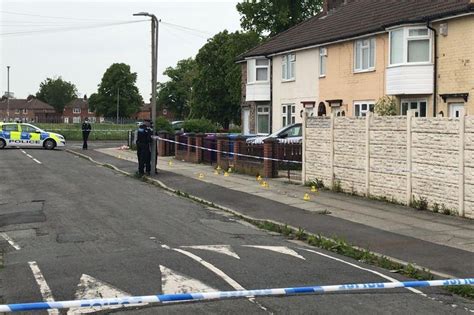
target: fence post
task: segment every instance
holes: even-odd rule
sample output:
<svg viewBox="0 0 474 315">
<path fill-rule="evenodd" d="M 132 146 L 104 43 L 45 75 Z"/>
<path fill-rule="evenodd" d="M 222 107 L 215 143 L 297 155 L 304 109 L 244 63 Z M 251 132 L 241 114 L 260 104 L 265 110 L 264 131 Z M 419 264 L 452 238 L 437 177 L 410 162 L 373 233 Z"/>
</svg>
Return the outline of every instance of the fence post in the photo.
<svg viewBox="0 0 474 315">
<path fill-rule="evenodd" d="M 224 168 L 224 167 L 222 164 L 222 154 L 221 154 L 223 143 L 227 138 L 227 136 L 219 135 L 216 138 L 216 151 L 217 166 Z"/>
<path fill-rule="evenodd" d="M 308 115 L 307 111 L 305 110 L 303 115 L 302 130 L 302 175 L 301 180 L 303 184 L 303 186 L 306 182 L 306 155 L 305 157 L 306 151 L 306 130 Z"/>
<path fill-rule="evenodd" d="M 192 162 L 191 157 L 191 152 L 192 146 L 191 148 L 192 143 L 192 139 L 195 138 L 195 134 L 193 133 L 187 133 L 187 146 L 186 161 L 188 162 Z"/>
<path fill-rule="evenodd" d="M 241 136 L 237 136 L 234 140 L 234 145 L 233 149 L 234 155 L 233 157 L 234 161 L 234 166 L 237 170 L 238 167 L 239 153 L 240 155 L 242 143 L 243 142 L 245 138 Z"/>
<path fill-rule="evenodd" d="M 265 178 L 271 178 L 276 177 L 276 167 L 273 165 L 277 164 L 272 160 L 270 160 L 267 158 L 274 159 L 275 144 L 277 140 L 273 138 L 268 138 L 263 141 L 264 143 L 264 169 L 263 174 Z"/>
<path fill-rule="evenodd" d="M 407 181 L 406 202 L 409 207 L 412 201 L 412 149 L 412 130 L 411 126 L 412 118 L 414 114 L 413 110 L 408 110 L 407 113 L 407 168 Z"/>
<path fill-rule="evenodd" d="M 180 132 L 177 132 L 175 135 L 175 158 L 179 151 L 179 144 L 178 144 L 180 141 L 180 136 L 184 133 Z"/>
<path fill-rule="evenodd" d="M 203 149 L 200 147 L 203 147 L 203 139 L 205 136 L 206 135 L 202 133 L 198 133 L 195 137 L 196 141 L 195 142 L 196 147 L 197 147 L 195 152 L 196 154 L 196 163 L 201 163 L 203 159 L 202 160 L 203 154 Z"/>
<path fill-rule="evenodd" d="M 366 144 L 365 142 L 366 148 L 366 157 L 365 155 L 366 163 L 366 197 L 370 197 L 370 124 L 372 117 L 372 112 L 369 111 L 366 116 Z"/>
<path fill-rule="evenodd" d="M 330 121 L 330 177 L 331 179 L 330 186 L 332 190 L 334 187 L 335 180 L 334 167 L 334 132 L 335 114 L 331 112 Z"/>
<path fill-rule="evenodd" d="M 465 208 L 464 204 L 465 192 L 465 183 L 464 168 L 465 158 L 464 153 L 465 131 L 465 122 L 466 114 L 464 109 L 461 109 L 460 115 L 459 136 L 459 194 L 459 211 L 458 215 L 464 218 L 465 214 Z"/>
<path fill-rule="evenodd" d="M 166 141 L 162 140 L 161 139 L 167 139 L 168 137 L 168 132 L 164 131 L 159 131 L 158 135 L 159 137 L 158 144 L 157 149 L 158 147 L 158 156 L 167 156 L 167 152 L 166 148 L 168 144 Z"/>
</svg>

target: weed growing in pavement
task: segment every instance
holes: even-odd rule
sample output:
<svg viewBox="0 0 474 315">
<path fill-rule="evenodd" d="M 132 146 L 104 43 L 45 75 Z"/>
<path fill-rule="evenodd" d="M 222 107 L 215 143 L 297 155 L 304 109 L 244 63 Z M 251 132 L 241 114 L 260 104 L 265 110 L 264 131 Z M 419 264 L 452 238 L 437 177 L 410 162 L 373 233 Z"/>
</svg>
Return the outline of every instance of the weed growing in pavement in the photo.
<svg viewBox="0 0 474 315">
<path fill-rule="evenodd" d="M 335 179 L 333 184 L 332 189 L 335 192 L 343 192 L 341 185 L 341 181 L 339 179 Z"/>
<path fill-rule="evenodd" d="M 316 178 L 312 180 L 308 182 L 307 182 L 306 186 L 312 187 L 313 186 L 314 186 L 318 189 L 323 189 L 325 188 L 323 180 Z"/>
<path fill-rule="evenodd" d="M 417 200 L 416 196 L 413 196 L 409 206 L 418 210 L 423 211 L 428 210 L 428 202 L 426 198 L 421 196 Z"/>
<path fill-rule="evenodd" d="M 295 233 L 295 238 L 298 240 L 306 240 L 307 238 L 307 234 L 306 234 L 304 229 L 300 227 Z"/>
<path fill-rule="evenodd" d="M 466 285 L 463 285 L 459 286 L 451 286 L 446 288 L 448 291 L 454 294 L 459 295 L 466 298 L 473 299 L 474 301 L 474 287 L 472 286 Z"/>
</svg>

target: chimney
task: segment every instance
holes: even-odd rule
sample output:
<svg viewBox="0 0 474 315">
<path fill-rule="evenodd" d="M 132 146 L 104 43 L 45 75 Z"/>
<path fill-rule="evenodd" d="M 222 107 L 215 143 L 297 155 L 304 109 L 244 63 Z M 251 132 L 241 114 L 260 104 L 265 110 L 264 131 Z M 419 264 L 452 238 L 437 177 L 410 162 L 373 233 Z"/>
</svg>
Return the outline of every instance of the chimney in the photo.
<svg viewBox="0 0 474 315">
<path fill-rule="evenodd" d="M 33 95 L 29 95 L 27 98 L 27 100 L 28 102 L 35 98 Z"/>
<path fill-rule="evenodd" d="M 83 97 L 84 101 L 87 101 L 87 96 L 85 93 Z"/>
<path fill-rule="evenodd" d="M 354 1 L 352 0 L 324 0 L 323 5 L 323 11 L 324 13 L 328 13 L 336 9 L 349 2 Z M 470 0 L 470 1 L 474 1 L 474 0 Z"/>
</svg>

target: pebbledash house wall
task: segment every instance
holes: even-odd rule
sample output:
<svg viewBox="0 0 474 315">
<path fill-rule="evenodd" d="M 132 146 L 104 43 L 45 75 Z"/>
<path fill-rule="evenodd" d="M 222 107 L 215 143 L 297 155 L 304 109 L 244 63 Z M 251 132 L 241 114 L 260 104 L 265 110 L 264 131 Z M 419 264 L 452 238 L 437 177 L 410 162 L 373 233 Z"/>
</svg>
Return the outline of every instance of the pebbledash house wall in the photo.
<svg viewBox="0 0 474 315">
<path fill-rule="evenodd" d="M 450 115 L 448 105 L 451 103 L 464 103 L 466 112 L 469 116 L 474 114 L 474 15 L 469 15 L 459 18 L 446 20 L 439 22 L 434 25 L 438 32 L 438 74 L 437 113 L 443 110 L 444 116 Z M 445 101 L 438 95 L 443 94 L 450 94 L 469 93 L 467 103 L 461 98 L 449 98 Z M 446 35 L 440 35 L 440 25 L 443 25 L 447 30 Z"/>
<path fill-rule="evenodd" d="M 326 187 L 340 186 L 343 191 L 367 196 L 380 197 L 409 205 L 412 199 L 426 198 L 431 209 L 437 203 L 440 209 L 445 208 L 465 217 L 474 218 L 474 116 L 463 116 L 459 118 L 436 117 L 424 118 L 415 118 L 410 111 L 407 116 L 380 117 L 371 115 L 364 117 L 308 117 L 305 123 L 305 129 L 303 178 L 306 183 L 316 179 L 322 180 Z"/>
</svg>

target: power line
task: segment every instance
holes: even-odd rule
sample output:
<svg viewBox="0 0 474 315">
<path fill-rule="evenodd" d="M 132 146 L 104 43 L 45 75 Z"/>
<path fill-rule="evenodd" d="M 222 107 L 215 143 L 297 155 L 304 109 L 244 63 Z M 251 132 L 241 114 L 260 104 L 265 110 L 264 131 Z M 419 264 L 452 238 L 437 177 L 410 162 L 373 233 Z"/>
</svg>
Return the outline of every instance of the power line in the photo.
<svg viewBox="0 0 474 315">
<path fill-rule="evenodd" d="M 181 32 L 181 35 L 183 31 L 190 35 L 197 37 L 201 39 L 206 39 L 210 38 L 208 36 L 204 36 L 200 34 L 189 32 L 186 31 L 178 28 L 172 27 L 171 27 L 168 25 L 164 24 L 163 26 L 167 27 L 169 31 L 170 31 L 174 34 L 182 38 L 184 38 L 177 32 Z"/>
<path fill-rule="evenodd" d="M 192 28 L 175 24 L 166 22 L 160 22 L 165 25 L 166 25 L 177 28 L 184 30 L 195 32 L 203 34 L 210 36 L 212 36 L 214 35 L 208 32 Z"/>
<path fill-rule="evenodd" d="M 87 29 L 91 29 L 107 27 L 114 26 L 129 24 L 137 23 L 148 22 L 148 20 L 140 20 L 138 21 L 118 22 L 114 23 L 96 24 L 97 25 L 84 26 L 68 27 L 52 29 L 52 28 L 37 30 L 22 31 L 14 32 L 0 33 L 0 36 L 23 35 L 26 35 L 42 33 L 48 33 L 79 30 Z"/>
</svg>

